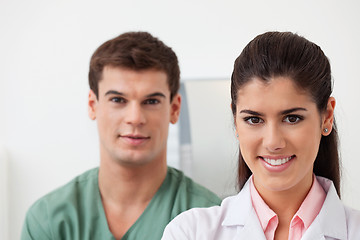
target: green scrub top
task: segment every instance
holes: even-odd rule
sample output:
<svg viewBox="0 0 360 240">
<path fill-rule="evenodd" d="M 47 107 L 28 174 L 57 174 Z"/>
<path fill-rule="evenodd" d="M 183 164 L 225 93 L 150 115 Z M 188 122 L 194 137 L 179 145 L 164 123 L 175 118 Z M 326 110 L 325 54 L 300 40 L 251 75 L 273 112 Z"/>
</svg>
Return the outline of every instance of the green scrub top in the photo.
<svg viewBox="0 0 360 240">
<path fill-rule="evenodd" d="M 98 186 L 98 173 L 99 169 L 95 168 L 88 171 L 77 177 L 67 184 L 41 198 L 31 206 L 27 213 L 23 227 L 21 238 L 23 240 L 34 239 L 38 240 L 47 239 L 57 240 L 64 239 L 70 240 L 81 239 L 115 239 L 109 229 L 104 211 Z M 205 188 L 194 182 L 180 171 L 168 166 L 167 176 L 159 189 L 152 199 L 143 213 L 122 238 L 122 240 L 140 240 L 144 239 L 149 240 L 160 240 L 165 227 L 172 219 L 180 213 L 191 208 L 198 207 L 208 207 L 220 204 L 221 200 L 216 195 Z"/>
</svg>

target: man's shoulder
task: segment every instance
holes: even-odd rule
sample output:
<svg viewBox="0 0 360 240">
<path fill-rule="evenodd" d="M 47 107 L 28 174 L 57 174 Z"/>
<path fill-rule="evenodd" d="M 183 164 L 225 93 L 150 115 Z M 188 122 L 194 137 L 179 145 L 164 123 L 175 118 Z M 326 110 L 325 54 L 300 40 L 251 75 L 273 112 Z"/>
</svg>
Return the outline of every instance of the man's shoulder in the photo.
<svg viewBox="0 0 360 240">
<path fill-rule="evenodd" d="M 93 168 L 77 176 L 70 181 L 64 185 L 57 188 L 48 193 L 39 199 L 30 207 L 30 211 L 35 211 L 40 208 L 44 210 L 45 204 L 47 209 L 49 205 L 51 206 L 59 205 L 71 202 L 70 203 L 74 201 L 90 190 L 90 191 L 94 191 L 94 186 L 97 186 L 97 182 L 98 168 Z"/>
<path fill-rule="evenodd" d="M 188 199 L 194 203 L 195 207 L 207 207 L 215 205 L 219 205 L 221 203 L 221 199 L 214 193 L 208 189 L 192 180 L 192 179 L 188 177 L 181 171 L 171 167 L 168 167 L 168 175 L 169 179 L 172 183 L 171 184 L 176 190 L 179 197 L 181 196 Z"/>
<path fill-rule="evenodd" d="M 26 216 L 22 232 L 22 239 L 30 239 L 30 235 L 34 239 L 73 239 L 82 235 L 81 239 L 90 239 L 86 237 L 90 234 L 105 234 L 109 235 L 108 230 L 102 208 L 100 194 L 98 186 L 98 168 L 94 168 L 83 173 L 64 185 L 54 190 L 37 200 L 29 209 Z"/>
</svg>

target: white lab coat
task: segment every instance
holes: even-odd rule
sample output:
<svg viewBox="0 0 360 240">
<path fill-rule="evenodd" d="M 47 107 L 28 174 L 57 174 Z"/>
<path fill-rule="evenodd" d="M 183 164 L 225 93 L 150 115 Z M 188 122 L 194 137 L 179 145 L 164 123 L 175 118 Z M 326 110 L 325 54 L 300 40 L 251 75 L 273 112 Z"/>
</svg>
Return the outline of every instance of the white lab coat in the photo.
<svg viewBox="0 0 360 240">
<path fill-rule="evenodd" d="M 249 240 L 266 240 L 265 236 L 255 211 L 251 202 L 250 189 L 248 181 L 238 195 L 224 199 L 221 206 L 217 206 L 208 208 L 197 208 L 189 210 L 181 214 L 171 221 L 165 229 L 162 240 L 184 240 L 188 239 L 195 240 L 222 240 L 240 239 Z M 318 176 L 317 179 L 327 194 L 325 201 L 318 215 L 302 237 L 303 240 L 347 239 L 352 240 L 360 240 L 360 211 L 349 208 L 343 205 L 338 196 L 332 181 Z"/>
</svg>

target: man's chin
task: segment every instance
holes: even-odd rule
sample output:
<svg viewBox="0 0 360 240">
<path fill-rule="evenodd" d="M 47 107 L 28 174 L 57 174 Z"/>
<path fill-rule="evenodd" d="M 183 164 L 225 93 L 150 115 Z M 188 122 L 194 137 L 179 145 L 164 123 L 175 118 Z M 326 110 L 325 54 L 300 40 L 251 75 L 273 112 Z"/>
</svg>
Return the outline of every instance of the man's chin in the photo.
<svg viewBox="0 0 360 240">
<path fill-rule="evenodd" d="M 120 165 L 126 167 L 142 167 L 148 165 L 151 161 L 151 159 L 138 156 L 137 157 L 131 156 L 133 157 L 121 158 L 117 158 L 116 162 Z"/>
</svg>

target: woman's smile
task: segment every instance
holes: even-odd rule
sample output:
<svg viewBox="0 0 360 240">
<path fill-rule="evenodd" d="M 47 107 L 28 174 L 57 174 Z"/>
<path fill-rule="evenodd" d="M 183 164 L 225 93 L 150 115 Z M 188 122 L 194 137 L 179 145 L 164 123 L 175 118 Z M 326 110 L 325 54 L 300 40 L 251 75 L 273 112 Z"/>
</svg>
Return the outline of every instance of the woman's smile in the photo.
<svg viewBox="0 0 360 240">
<path fill-rule="evenodd" d="M 286 157 L 275 157 L 267 156 L 269 157 L 260 156 L 259 158 L 263 159 L 265 162 L 272 166 L 279 166 L 284 164 L 288 162 L 296 156 L 294 155 Z"/>
</svg>

